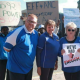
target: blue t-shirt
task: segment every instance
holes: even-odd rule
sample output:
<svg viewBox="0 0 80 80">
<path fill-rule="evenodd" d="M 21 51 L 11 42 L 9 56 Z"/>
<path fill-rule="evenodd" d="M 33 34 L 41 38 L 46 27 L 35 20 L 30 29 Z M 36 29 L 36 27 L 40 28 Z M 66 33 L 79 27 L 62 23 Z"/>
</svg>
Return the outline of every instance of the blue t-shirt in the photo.
<svg viewBox="0 0 80 80">
<path fill-rule="evenodd" d="M 50 35 L 46 32 L 41 35 L 40 36 L 38 42 L 38 48 L 43 50 L 41 52 L 40 54 L 39 52 L 40 56 L 38 57 L 42 57 L 40 59 L 40 65 L 37 65 L 44 68 L 54 68 L 55 63 L 57 59 L 59 48 L 59 39 L 57 35 L 53 33 L 53 37 L 49 36 Z M 37 52 L 38 54 L 38 51 Z"/>
<path fill-rule="evenodd" d="M 6 40 L 7 36 L 3 35 L 4 34 L 0 34 L 0 60 L 4 60 L 8 58 L 8 52 L 3 49 L 3 46 Z"/>
<path fill-rule="evenodd" d="M 9 36 L 8 36 L 5 44 L 4 47 L 10 50 L 11 50 L 9 54 L 7 65 L 7 70 L 8 68 L 11 72 L 24 74 L 28 73 L 33 67 L 33 62 L 36 54 L 36 50 L 38 38 L 38 34 L 37 31 L 33 30 L 33 32 L 32 33 L 28 33 L 26 28 L 25 25 L 23 26 L 18 28 L 11 32 L 10 32 Z"/>
<path fill-rule="evenodd" d="M 62 69 L 65 73 L 66 72 L 72 73 L 80 71 L 80 66 L 67 67 L 64 67 L 63 60 L 63 56 L 61 56 L 62 45 L 68 43 L 68 40 L 67 42 L 66 37 L 64 37 L 60 39 L 60 52 L 59 53 L 61 54 L 59 54 L 61 57 L 62 65 Z M 80 37 L 77 37 L 75 41 L 73 42 L 76 43 L 80 43 Z"/>
</svg>

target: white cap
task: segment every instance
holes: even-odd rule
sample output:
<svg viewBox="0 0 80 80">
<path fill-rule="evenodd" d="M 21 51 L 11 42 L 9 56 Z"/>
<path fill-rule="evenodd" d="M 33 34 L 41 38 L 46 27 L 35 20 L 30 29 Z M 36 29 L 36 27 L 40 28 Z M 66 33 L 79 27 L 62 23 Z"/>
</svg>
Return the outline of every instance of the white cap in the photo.
<svg viewBox="0 0 80 80">
<path fill-rule="evenodd" d="M 44 25 L 40 24 L 42 25 L 39 25 L 38 29 L 43 28 L 44 28 Z"/>
</svg>

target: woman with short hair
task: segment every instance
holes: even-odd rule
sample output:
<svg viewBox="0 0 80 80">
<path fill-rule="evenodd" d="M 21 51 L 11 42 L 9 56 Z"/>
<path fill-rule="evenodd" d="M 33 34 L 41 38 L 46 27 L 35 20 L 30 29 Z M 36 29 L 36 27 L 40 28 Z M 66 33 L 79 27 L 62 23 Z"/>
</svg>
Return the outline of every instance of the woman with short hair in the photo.
<svg viewBox="0 0 80 80">
<path fill-rule="evenodd" d="M 60 54 L 63 55 L 67 55 L 69 59 L 69 60 L 73 60 L 74 58 L 74 56 L 75 52 L 71 52 L 69 54 L 63 46 L 64 45 L 71 45 L 75 43 L 76 45 L 76 43 L 79 44 L 80 44 L 80 37 L 75 37 L 77 29 L 77 27 L 75 23 L 74 22 L 70 22 L 66 25 L 65 29 L 66 33 L 66 36 L 61 38 L 60 41 Z M 65 79 L 68 80 L 80 80 L 80 66 L 75 66 L 77 65 L 73 66 L 64 67 L 64 65 L 63 61 L 64 63 L 63 59 L 64 61 L 63 56 L 61 56 L 62 64 L 62 69 L 64 73 Z M 79 54 L 80 50 L 80 49 L 78 49 L 77 51 Z M 70 63 L 72 62 L 68 63 L 68 64 L 72 64 Z M 64 49 L 65 49 L 65 50 L 64 51 Z M 71 49 L 70 48 L 70 50 L 71 50 Z M 75 62 L 76 62 L 76 61 L 75 60 Z"/>
<path fill-rule="evenodd" d="M 51 20 L 47 20 L 44 27 L 46 31 L 45 33 L 44 31 L 44 33 L 40 35 L 37 48 L 36 61 L 37 59 L 37 73 L 39 74 L 40 78 L 40 80 L 51 80 L 53 71 L 54 69 L 54 65 L 56 70 L 57 68 L 57 59 L 59 47 L 59 39 L 57 35 L 53 33 L 54 30 L 56 25 L 55 21 Z"/>
</svg>

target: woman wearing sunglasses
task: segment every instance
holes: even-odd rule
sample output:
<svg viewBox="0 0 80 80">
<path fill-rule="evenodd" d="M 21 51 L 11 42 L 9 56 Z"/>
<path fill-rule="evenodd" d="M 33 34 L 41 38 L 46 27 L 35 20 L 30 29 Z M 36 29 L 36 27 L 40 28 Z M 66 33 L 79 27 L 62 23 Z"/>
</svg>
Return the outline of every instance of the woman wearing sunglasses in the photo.
<svg viewBox="0 0 80 80">
<path fill-rule="evenodd" d="M 66 53 L 67 54 L 65 49 L 64 49 L 63 45 L 68 44 L 69 45 L 70 43 L 70 45 L 75 43 L 79 43 L 80 45 L 80 37 L 75 37 L 76 31 L 77 31 L 77 27 L 75 23 L 71 22 L 70 22 L 66 25 L 65 29 L 66 33 L 66 36 L 60 39 L 60 51 L 62 63 L 62 69 L 64 73 L 65 79 L 68 80 L 80 80 L 80 66 L 72 66 L 64 67 L 64 65 L 63 60 L 64 62 L 62 54 L 63 55 Z M 69 54 L 68 55 L 69 60 L 73 60 L 74 56 L 75 55 L 71 53 Z M 80 49 L 76 50 L 76 51 L 80 53 Z M 76 62 L 76 61 L 75 60 L 75 62 Z"/>
</svg>

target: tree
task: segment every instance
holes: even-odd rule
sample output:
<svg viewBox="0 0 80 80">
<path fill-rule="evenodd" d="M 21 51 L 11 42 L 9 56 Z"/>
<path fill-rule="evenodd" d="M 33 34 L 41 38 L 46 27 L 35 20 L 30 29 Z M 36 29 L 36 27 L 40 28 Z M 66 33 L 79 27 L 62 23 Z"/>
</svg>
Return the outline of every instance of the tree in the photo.
<svg viewBox="0 0 80 80">
<path fill-rule="evenodd" d="M 78 7 L 80 11 L 80 0 L 76 3 L 78 3 Z"/>
</svg>

